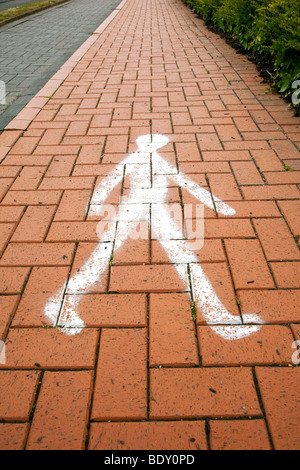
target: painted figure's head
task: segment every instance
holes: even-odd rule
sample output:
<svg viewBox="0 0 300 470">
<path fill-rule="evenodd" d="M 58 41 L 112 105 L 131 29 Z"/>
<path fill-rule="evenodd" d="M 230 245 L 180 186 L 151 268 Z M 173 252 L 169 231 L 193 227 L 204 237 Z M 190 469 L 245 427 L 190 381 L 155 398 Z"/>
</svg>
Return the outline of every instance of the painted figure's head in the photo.
<svg viewBox="0 0 300 470">
<path fill-rule="evenodd" d="M 152 152 L 166 145 L 169 141 L 169 140 L 166 136 L 158 134 L 146 134 L 148 135 L 144 135 L 137 138 L 136 142 L 140 151 L 145 152 Z"/>
</svg>

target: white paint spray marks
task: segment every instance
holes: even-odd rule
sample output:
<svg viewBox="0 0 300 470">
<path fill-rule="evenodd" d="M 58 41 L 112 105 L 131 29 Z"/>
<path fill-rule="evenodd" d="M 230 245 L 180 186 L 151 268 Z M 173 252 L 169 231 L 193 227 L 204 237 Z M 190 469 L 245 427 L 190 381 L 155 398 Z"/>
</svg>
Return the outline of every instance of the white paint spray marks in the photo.
<svg viewBox="0 0 300 470">
<path fill-rule="evenodd" d="M 219 298 L 200 264 L 194 251 L 195 247 L 191 241 L 185 239 L 181 218 L 172 217 L 168 204 L 169 180 L 186 190 L 202 204 L 222 215 L 231 216 L 235 214 L 235 210 L 187 177 L 159 155 L 157 150 L 168 144 L 169 140 L 166 136 L 155 134 L 142 136 L 137 139 L 138 150 L 123 160 L 97 187 L 92 198 L 90 214 L 96 217 L 102 216 L 106 209 L 107 216 L 99 223 L 97 231 L 99 238 L 99 244 L 81 269 L 70 278 L 67 287 L 68 297 L 68 304 L 64 306 L 62 315 L 59 314 L 64 290 L 63 288 L 50 299 L 45 307 L 45 314 L 52 323 L 62 327 L 67 334 L 78 334 L 85 326 L 79 315 L 81 294 L 89 292 L 96 282 L 101 282 L 108 268 L 112 253 L 112 245 L 104 242 L 115 238 L 115 251 L 121 248 L 127 238 L 136 236 L 134 228 L 138 221 L 145 231 L 144 238 L 148 236 L 148 225 L 150 225 L 150 205 L 152 205 L 152 238 L 158 239 L 183 282 L 188 288 L 189 282 L 187 276 L 186 265 L 190 264 L 190 272 L 193 294 L 198 310 L 216 334 L 227 340 L 238 340 L 259 331 L 263 322 L 257 315 L 246 315 L 242 317 L 230 314 Z M 117 212 L 115 207 L 105 203 L 109 195 L 123 179 L 125 174 L 125 190 Z M 152 175 L 159 175 L 155 185 L 152 184 Z M 115 232 L 116 226 L 120 221 L 117 234 Z M 109 226 L 109 230 L 104 230 L 105 224 Z"/>
</svg>

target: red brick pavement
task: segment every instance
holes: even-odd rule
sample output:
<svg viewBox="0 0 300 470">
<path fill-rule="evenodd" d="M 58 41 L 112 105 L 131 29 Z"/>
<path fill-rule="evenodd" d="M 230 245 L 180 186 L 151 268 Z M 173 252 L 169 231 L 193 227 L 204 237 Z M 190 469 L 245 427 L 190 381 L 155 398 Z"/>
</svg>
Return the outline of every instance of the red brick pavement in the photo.
<svg viewBox="0 0 300 470">
<path fill-rule="evenodd" d="M 254 65 L 210 31 L 180 0 L 128 0 L 101 26 L 0 136 L 0 338 L 6 344 L 6 359 L 0 366 L 0 449 L 16 449 L 299 449 L 299 394 L 300 376 L 297 351 L 291 346 L 300 336 L 300 214 L 300 122 L 277 95 L 267 95 Z M 114 231 L 104 244 L 110 256 L 109 268 L 93 286 L 86 285 L 77 307 L 86 327 L 69 336 L 45 315 L 45 304 L 59 291 L 58 305 L 63 305 L 60 318 L 67 317 L 77 295 L 71 281 L 99 245 L 98 221 L 92 199 L 98 185 L 126 157 L 137 150 L 137 137 L 157 133 L 168 136 L 169 142 L 160 153 L 173 166 L 236 210 L 230 219 L 206 207 L 204 215 L 205 238 L 203 248 L 195 251 L 196 257 L 180 266 L 171 261 L 151 229 L 143 241 L 129 241 L 117 250 Z M 193 322 L 191 274 L 197 262 L 201 264 L 214 290 L 235 319 L 248 314 L 258 314 L 264 324 L 248 336 L 230 341 L 207 324 L 200 308 Z M 116 206 L 131 191 L 127 168 L 105 202 Z M 178 188 L 173 182 L 168 189 L 167 202 L 191 203 L 196 201 L 187 190 Z M 139 191 L 147 219 L 153 211 L 146 192 Z M 159 189 L 162 175 L 152 173 L 150 183 Z M 233 331 L 234 326 L 223 326 L 223 333 Z M 180 258 L 181 241 L 175 242 Z"/>
</svg>

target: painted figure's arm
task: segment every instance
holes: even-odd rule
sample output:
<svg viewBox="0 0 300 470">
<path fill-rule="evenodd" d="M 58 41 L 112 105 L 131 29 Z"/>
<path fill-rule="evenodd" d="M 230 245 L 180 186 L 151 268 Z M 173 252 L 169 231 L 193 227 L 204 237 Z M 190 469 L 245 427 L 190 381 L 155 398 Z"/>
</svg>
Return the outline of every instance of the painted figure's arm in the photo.
<svg viewBox="0 0 300 470">
<path fill-rule="evenodd" d="M 211 193 L 194 182 L 192 180 L 182 173 L 172 176 L 176 183 L 184 189 L 188 190 L 190 194 L 211 209 L 223 215 L 231 216 L 235 215 L 236 211 L 231 207 L 218 198 L 211 194 Z"/>
</svg>

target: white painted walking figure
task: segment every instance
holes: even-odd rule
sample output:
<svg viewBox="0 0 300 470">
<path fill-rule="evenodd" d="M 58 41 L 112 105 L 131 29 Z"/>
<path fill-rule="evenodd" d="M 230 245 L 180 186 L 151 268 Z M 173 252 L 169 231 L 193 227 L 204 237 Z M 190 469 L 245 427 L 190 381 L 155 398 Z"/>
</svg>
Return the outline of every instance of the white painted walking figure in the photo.
<svg viewBox="0 0 300 470">
<path fill-rule="evenodd" d="M 122 229 L 118 231 L 113 251 L 119 250 L 128 237 L 134 236 L 132 222 L 150 221 L 144 209 L 148 204 L 153 204 L 155 215 L 152 230 L 153 236 L 158 239 L 183 282 L 187 284 L 185 264 L 190 264 L 190 272 L 193 294 L 198 310 L 216 334 L 227 340 L 233 340 L 243 338 L 258 331 L 263 323 L 259 316 L 252 314 L 240 316 L 230 314 L 217 295 L 209 280 L 198 261 L 197 257 L 192 248 L 192 243 L 185 239 L 181 226 L 172 218 L 169 206 L 165 204 L 168 191 L 168 182 L 171 178 L 177 187 L 182 187 L 201 203 L 220 214 L 230 216 L 235 215 L 235 210 L 197 184 L 160 156 L 157 150 L 167 144 L 169 140 L 166 136 L 154 134 L 141 136 L 137 140 L 138 150 L 124 159 L 121 163 L 117 165 L 110 175 L 103 179 L 94 192 L 91 204 L 92 214 L 97 217 L 103 214 L 104 205 L 108 197 L 115 187 L 123 180 L 125 167 L 125 176 L 130 178 L 130 189 L 128 198 L 123 198 L 119 207 L 118 214 L 111 218 L 111 229 L 114 230 L 118 221 L 122 221 Z M 68 334 L 78 334 L 85 326 L 79 315 L 79 306 L 82 293 L 89 291 L 97 281 L 101 280 L 109 267 L 112 251 L 105 242 L 112 239 L 104 230 L 99 235 L 99 242 L 89 258 L 79 271 L 68 280 L 68 292 L 76 295 L 70 295 L 61 315 L 60 311 L 65 285 L 48 301 L 45 307 L 45 314 L 52 323 L 61 327 Z M 153 187 L 151 174 L 159 175 L 159 183 Z M 103 228 L 104 221 L 99 226 Z"/>
</svg>

